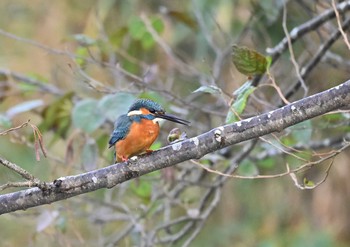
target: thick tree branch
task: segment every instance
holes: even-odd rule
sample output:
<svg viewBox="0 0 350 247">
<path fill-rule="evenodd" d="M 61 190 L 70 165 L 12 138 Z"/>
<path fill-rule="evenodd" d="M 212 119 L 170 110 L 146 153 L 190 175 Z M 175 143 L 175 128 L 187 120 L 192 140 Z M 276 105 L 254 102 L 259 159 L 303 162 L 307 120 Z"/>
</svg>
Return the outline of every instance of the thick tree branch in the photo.
<svg viewBox="0 0 350 247">
<path fill-rule="evenodd" d="M 167 167 L 171 166 L 190 159 L 198 159 L 209 153 L 231 145 L 281 130 L 298 123 L 334 110 L 346 106 L 350 105 L 350 79 L 344 83 L 338 86 L 312 96 L 303 99 L 273 111 L 232 124 L 218 127 L 198 136 L 165 147 L 152 153 L 151 155 L 140 156 L 135 160 L 131 160 L 127 163 L 119 163 L 104 168 L 73 176 L 62 177 L 47 185 L 45 189 L 34 188 L 7 194 L 0 196 L 0 214 L 6 213 L 50 203 L 68 198 L 102 188 L 111 188 L 130 179 Z"/>
</svg>

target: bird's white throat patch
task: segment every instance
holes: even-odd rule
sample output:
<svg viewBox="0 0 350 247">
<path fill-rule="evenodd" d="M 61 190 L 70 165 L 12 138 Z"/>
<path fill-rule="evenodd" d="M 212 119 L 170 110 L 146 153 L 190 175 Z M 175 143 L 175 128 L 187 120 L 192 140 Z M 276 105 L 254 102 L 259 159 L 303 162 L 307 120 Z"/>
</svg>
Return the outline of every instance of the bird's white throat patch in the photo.
<svg viewBox="0 0 350 247">
<path fill-rule="evenodd" d="M 133 110 L 135 111 L 130 111 L 127 115 L 127 116 L 140 115 L 142 114 L 142 111 L 138 110 Z"/>
<path fill-rule="evenodd" d="M 126 115 L 128 116 L 141 115 L 144 113 L 140 110 L 133 110 L 135 111 L 131 111 Z M 156 123 L 160 123 L 163 119 L 159 118 L 156 118 L 151 121 L 156 124 Z"/>
<path fill-rule="evenodd" d="M 164 119 L 158 118 L 156 118 L 152 120 L 154 124 L 155 123 L 159 123 Z"/>
</svg>

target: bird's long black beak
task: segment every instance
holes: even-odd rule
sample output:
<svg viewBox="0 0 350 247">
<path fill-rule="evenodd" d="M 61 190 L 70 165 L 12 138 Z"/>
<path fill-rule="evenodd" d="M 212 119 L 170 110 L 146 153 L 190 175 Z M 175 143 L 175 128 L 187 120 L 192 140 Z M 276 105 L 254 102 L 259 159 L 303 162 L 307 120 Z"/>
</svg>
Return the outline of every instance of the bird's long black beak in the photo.
<svg viewBox="0 0 350 247">
<path fill-rule="evenodd" d="M 157 113 L 154 115 L 158 118 L 161 118 L 167 120 L 177 123 L 189 126 L 190 124 L 190 122 L 186 120 L 179 118 L 173 115 L 161 113 Z"/>
</svg>

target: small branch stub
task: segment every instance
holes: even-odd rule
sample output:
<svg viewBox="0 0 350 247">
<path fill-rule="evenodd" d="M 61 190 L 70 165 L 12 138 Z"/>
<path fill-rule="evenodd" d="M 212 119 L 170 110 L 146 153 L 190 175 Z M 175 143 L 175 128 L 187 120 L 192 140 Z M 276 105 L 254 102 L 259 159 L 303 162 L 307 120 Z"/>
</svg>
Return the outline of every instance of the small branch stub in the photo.
<svg viewBox="0 0 350 247">
<path fill-rule="evenodd" d="M 215 129 L 214 134 L 215 140 L 221 144 L 223 144 L 223 137 L 224 139 L 223 135 L 223 131 L 224 129 L 220 127 L 220 128 Z"/>
</svg>

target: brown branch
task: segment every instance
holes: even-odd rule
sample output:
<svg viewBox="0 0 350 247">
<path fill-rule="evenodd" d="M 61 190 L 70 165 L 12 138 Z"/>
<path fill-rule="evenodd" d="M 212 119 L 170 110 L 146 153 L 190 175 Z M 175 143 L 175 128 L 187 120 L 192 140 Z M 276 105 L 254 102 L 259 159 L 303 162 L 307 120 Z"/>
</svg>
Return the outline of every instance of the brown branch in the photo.
<svg viewBox="0 0 350 247">
<path fill-rule="evenodd" d="M 21 188 L 26 187 L 38 187 L 39 183 L 34 181 L 34 180 L 32 181 L 15 182 L 10 182 L 0 186 L 0 191 L 3 190 L 5 190 L 7 188 L 14 188 L 18 187 L 16 188 L 23 187 Z"/>
<path fill-rule="evenodd" d="M 24 83 L 38 87 L 41 91 L 49 93 L 56 95 L 62 95 L 63 93 L 60 89 L 55 86 L 44 82 L 23 74 L 6 69 L 1 69 L 0 67 L 0 75 L 5 76 L 19 82 L 24 82 Z M 1 33 L 1 28 L 0 30 L 0 35 Z"/>
<path fill-rule="evenodd" d="M 103 188 L 111 188 L 119 184 L 139 176 L 192 159 L 198 159 L 207 154 L 228 146 L 265 135 L 273 132 L 280 131 L 288 127 L 311 118 L 318 116 L 350 104 L 350 79 L 344 83 L 338 86 L 261 115 L 240 121 L 233 124 L 218 127 L 198 136 L 167 146 L 148 155 L 141 156 L 126 163 L 118 163 L 104 168 L 81 174 L 59 178 L 53 182 L 47 184 L 45 189 L 34 188 L 7 194 L 0 196 L 0 214 L 6 213 L 50 203 L 93 191 Z"/>
<path fill-rule="evenodd" d="M 294 174 L 293 176 L 297 173 L 304 171 L 311 168 L 316 165 L 321 163 L 329 159 L 334 159 L 334 157 L 346 149 L 350 146 L 350 143 L 346 143 L 343 147 L 338 150 L 334 151 L 330 154 L 325 157 L 315 161 L 305 163 L 305 164 L 299 167 L 292 170 L 290 168 L 288 164 L 286 164 L 286 171 L 281 173 L 276 174 L 264 175 L 242 176 L 243 175 L 230 174 L 218 171 L 210 168 L 204 165 L 197 161 L 193 160 L 191 160 L 192 163 L 211 173 L 230 178 L 247 179 L 265 179 L 278 178 L 289 175 Z M 328 175 L 331 165 L 330 164 L 326 171 L 326 175 L 318 185 L 324 182 L 326 178 Z M 317 187 L 318 186 L 315 186 L 311 187 L 307 187 L 308 189 L 312 189 Z M 296 187 L 300 188 L 299 186 Z"/>
<path fill-rule="evenodd" d="M 34 176 L 19 166 L 7 160 L 0 157 L 0 164 L 1 164 L 6 167 L 14 171 L 20 175 L 25 179 L 33 181 L 35 178 Z"/>
<path fill-rule="evenodd" d="M 339 11 L 337 9 L 336 5 L 335 0 L 332 0 L 332 6 L 336 15 L 337 22 L 339 31 L 340 31 L 349 50 L 350 50 L 350 45 L 347 35 L 342 27 L 342 24 L 341 23 Z"/>
<path fill-rule="evenodd" d="M 338 10 L 338 13 L 343 13 L 349 10 L 350 8 L 350 1 L 346 1 L 336 5 L 336 8 L 330 8 L 314 18 L 306 22 L 299 26 L 292 29 L 289 34 L 290 38 L 290 41 L 293 43 L 307 33 L 313 31 L 327 21 L 335 17 L 336 17 L 335 9 Z M 279 44 L 272 48 L 267 49 L 267 51 L 273 58 L 273 63 L 288 47 L 288 39 L 286 36 Z"/>
<path fill-rule="evenodd" d="M 305 83 L 305 82 L 302 76 L 301 77 L 300 68 L 298 63 L 296 60 L 292 44 L 291 38 L 289 35 L 288 29 L 287 26 L 287 13 L 286 2 L 284 3 L 283 12 L 283 18 L 282 25 L 285 35 L 287 39 L 288 48 L 290 55 L 290 59 L 295 69 L 297 77 L 300 83 L 304 90 L 304 97 L 307 96 L 309 90 Z"/>
<path fill-rule="evenodd" d="M 30 120 L 27 120 L 27 121 L 20 125 L 6 130 L 2 132 L 0 132 L 0 135 L 5 135 L 12 131 L 14 131 L 22 128 L 25 127 L 29 124 Z"/>
<path fill-rule="evenodd" d="M 301 70 L 301 76 L 304 80 L 308 77 L 310 73 L 316 66 L 321 60 L 322 58 L 331 47 L 339 38 L 341 34 L 340 30 L 335 30 L 332 34 L 329 39 L 322 44 L 318 49 L 316 53 L 313 57 Z M 285 99 L 290 99 L 299 89 L 301 85 L 301 81 L 299 79 L 285 94 Z M 343 23 L 341 27 L 343 29 L 348 29 L 350 26 L 350 18 L 347 18 Z"/>
</svg>

